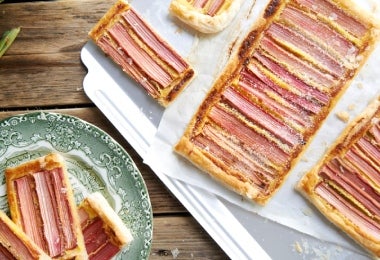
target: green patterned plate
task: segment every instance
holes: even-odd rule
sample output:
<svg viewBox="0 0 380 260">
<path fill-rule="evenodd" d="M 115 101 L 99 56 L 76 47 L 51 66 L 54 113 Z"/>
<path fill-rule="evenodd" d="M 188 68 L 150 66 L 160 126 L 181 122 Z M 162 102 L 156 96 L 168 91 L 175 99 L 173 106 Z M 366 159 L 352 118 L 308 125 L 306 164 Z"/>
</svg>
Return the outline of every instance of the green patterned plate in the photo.
<svg viewBox="0 0 380 260">
<path fill-rule="evenodd" d="M 135 164 L 127 153 L 118 143 L 102 130 L 80 119 L 71 116 L 55 113 L 37 112 L 16 116 L 0 121 L 0 208 L 9 214 L 8 209 L 5 186 L 4 169 L 10 166 L 15 166 L 21 163 L 44 155 L 53 151 L 59 152 L 65 158 L 70 180 L 74 191 L 77 204 L 88 194 L 95 191 L 100 191 L 123 220 L 127 227 L 131 229 L 134 241 L 115 258 L 118 259 L 148 259 L 150 251 L 152 238 L 152 211 L 148 193 L 143 179 Z"/>
</svg>

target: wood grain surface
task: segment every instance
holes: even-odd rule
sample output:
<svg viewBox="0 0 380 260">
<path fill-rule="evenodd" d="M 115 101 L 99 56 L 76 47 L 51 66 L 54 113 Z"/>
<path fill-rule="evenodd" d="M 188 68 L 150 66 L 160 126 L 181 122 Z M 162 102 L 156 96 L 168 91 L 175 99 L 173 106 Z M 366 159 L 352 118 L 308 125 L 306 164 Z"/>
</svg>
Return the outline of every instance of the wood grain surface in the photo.
<svg viewBox="0 0 380 260">
<path fill-rule="evenodd" d="M 83 80 L 87 72 L 80 59 L 80 51 L 88 40 L 87 33 L 97 21 L 114 2 L 109 0 L 59 0 L 57 1 L 6 1 L 0 5 L 0 33 L 13 27 L 21 27 L 21 31 L 15 42 L 8 51 L 0 60 L 0 120 L 14 115 L 42 110 L 67 114 L 75 116 L 87 121 L 101 128 L 121 144 L 134 160 L 146 183 L 151 200 L 154 216 L 153 242 L 150 259 L 227 259 L 226 255 L 150 169 L 128 143 L 84 93 L 82 86 Z"/>
</svg>

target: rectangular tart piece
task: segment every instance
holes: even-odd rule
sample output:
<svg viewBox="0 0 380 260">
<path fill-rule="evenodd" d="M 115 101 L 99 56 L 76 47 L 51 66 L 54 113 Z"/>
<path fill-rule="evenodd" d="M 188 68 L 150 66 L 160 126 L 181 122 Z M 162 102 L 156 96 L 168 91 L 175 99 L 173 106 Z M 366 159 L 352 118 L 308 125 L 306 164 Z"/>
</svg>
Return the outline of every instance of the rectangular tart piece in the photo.
<svg viewBox="0 0 380 260">
<path fill-rule="evenodd" d="M 145 20 L 124 0 L 118 0 L 90 31 L 89 35 L 94 42 L 117 64 L 133 79 L 138 83 L 155 99 L 164 107 L 168 106 L 190 82 L 194 76 L 194 71 L 187 61 L 178 54 Z"/>
<path fill-rule="evenodd" d="M 169 10 L 171 14 L 190 26 L 195 29 L 203 33 L 214 33 L 218 32 L 222 30 L 230 24 L 233 19 L 237 14 L 243 2 L 242 0 L 173 0 L 170 4 Z"/>
<path fill-rule="evenodd" d="M 5 172 L 8 201 L 12 220 L 45 252 L 53 259 L 87 259 L 87 254 L 86 252 L 78 214 L 71 186 L 65 164 L 63 158 L 58 154 L 52 153 L 47 155 L 21 164 L 15 167 L 7 168 Z"/>
<path fill-rule="evenodd" d="M 296 188 L 333 223 L 375 256 L 380 259 L 380 98 L 367 108 L 365 112 L 349 125 L 332 147 L 316 166 L 301 179 Z"/>
<path fill-rule="evenodd" d="M 102 260 L 110 259 L 114 256 L 124 247 L 129 245 L 133 239 L 131 232 L 126 226 L 101 193 L 96 192 L 91 194 L 82 201 L 78 208 L 79 215 L 87 252 L 90 259 L 95 260 L 97 259 Z"/>
<path fill-rule="evenodd" d="M 6 259 L 13 260 L 11 259 L 24 260 L 47 260 L 52 259 L 47 255 L 23 232 L 21 228 L 16 225 L 3 211 L 0 211 L 0 259 Z"/>
<path fill-rule="evenodd" d="M 328 0 L 272 0 L 266 8 L 261 19 L 256 23 L 243 41 L 237 54 L 231 58 L 224 71 L 216 81 L 190 122 L 184 134 L 173 149 L 226 186 L 240 194 L 260 204 L 264 205 L 280 187 L 341 95 L 362 66 L 373 49 L 379 37 L 379 23 L 372 19 L 370 14 L 358 9 L 352 1 Z"/>
</svg>

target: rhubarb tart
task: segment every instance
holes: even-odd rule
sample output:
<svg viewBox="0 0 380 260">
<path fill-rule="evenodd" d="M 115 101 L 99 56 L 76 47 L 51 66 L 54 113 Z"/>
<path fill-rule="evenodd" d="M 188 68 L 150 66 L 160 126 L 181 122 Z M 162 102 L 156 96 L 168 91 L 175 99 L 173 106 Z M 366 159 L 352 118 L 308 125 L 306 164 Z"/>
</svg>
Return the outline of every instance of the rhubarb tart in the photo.
<svg viewBox="0 0 380 260">
<path fill-rule="evenodd" d="M 55 152 L 47 155 L 24 163 L 15 167 L 7 168 L 5 172 L 8 201 L 12 219 L 34 242 L 38 246 L 53 259 L 87 259 L 87 255 L 85 247 L 77 210 L 68 176 L 63 158 Z"/>
<path fill-rule="evenodd" d="M 263 206 L 281 186 L 327 116 L 373 50 L 379 35 L 380 24 L 373 19 L 370 14 L 360 9 L 351 1 L 315 0 L 291 0 L 285 1 L 273 0 L 268 4 L 261 17 L 251 29 L 243 41 L 236 55 L 231 57 L 222 74 L 217 79 L 193 117 L 183 135 L 173 149 L 226 186 Z"/>
<path fill-rule="evenodd" d="M 143 17 L 136 12 L 126 0 L 118 0 L 99 21 L 89 33 L 91 38 L 101 49 L 108 56 L 126 73 L 147 91 L 147 93 L 160 103 L 164 107 L 168 106 L 191 81 L 194 76 L 194 71 L 187 61 L 143 19 Z"/>
<path fill-rule="evenodd" d="M 19 260 L 47 260 L 52 258 L 47 255 L 23 232 L 21 228 L 16 225 L 3 211 L 0 211 L 0 259 Z"/>
<path fill-rule="evenodd" d="M 198 31 L 205 33 L 214 33 L 218 32 L 222 30 L 229 25 L 240 9 L 243 1 L 241 0 L 173 0 L 171 2 L 169 10 L 172 15 L 176 17 L 180 20 Z"/>
<path fill-rule="evenodd" d="M 78 208 L 79 215 L 87 252 L 90 259 L 95 260 L 97 259 L 102 260 L 110 259 L 118 253 L 121 249 L 130 244 L 133 239 L 131 232 L 126 226 L 101 193 L 96 192 L 91 194 L 82 201 Z"/>
<path fill-rule="evenodd" d="M 378 258 L 380 257 L 380 98 L 368 107 L 366 111 L 348 126 L 329 151 L 315 167 L 302 178 L 297 187 L 298 190 L 309 200 L 332 222 Z"/>
</svg>

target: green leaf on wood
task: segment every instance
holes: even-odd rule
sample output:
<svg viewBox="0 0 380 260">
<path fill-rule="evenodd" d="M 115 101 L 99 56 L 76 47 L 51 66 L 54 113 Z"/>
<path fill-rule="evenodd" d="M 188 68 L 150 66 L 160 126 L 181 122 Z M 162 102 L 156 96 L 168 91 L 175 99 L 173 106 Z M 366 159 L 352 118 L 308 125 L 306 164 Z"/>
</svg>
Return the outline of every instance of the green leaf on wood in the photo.
<svg viewBox="0 0 380 260">
<path fill-rule="evenodd" d="M 0 57 L 4 56 L 3 55 L 11 45 L 16 38 L 20 31 L 20 27 L 16 27 L 18 28 L 12 28 L 12 29 L 5 32 L 4 33 L 1 38 L 0 41 Z"/>
</svg>

